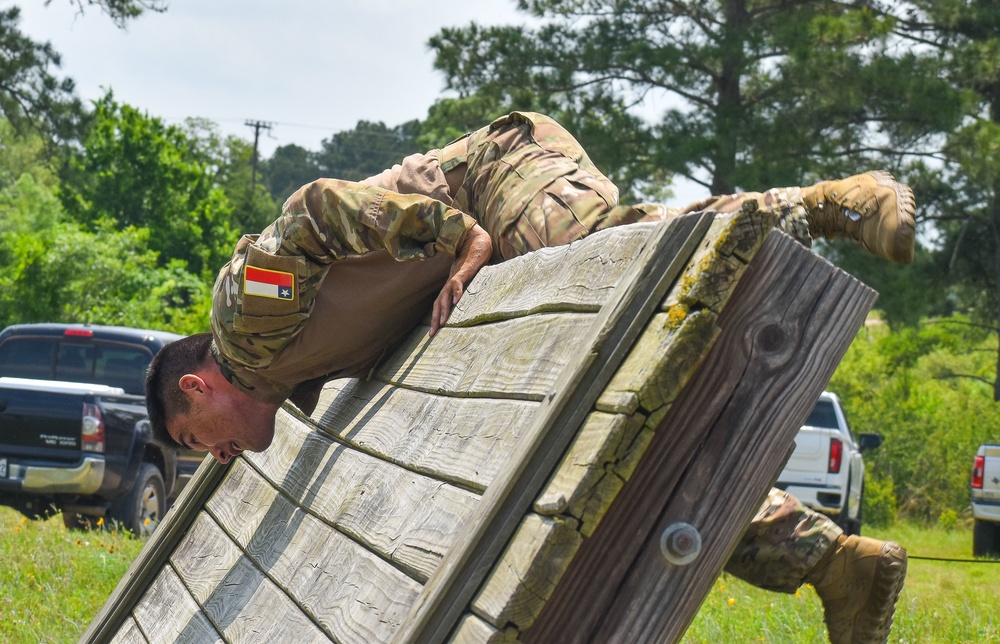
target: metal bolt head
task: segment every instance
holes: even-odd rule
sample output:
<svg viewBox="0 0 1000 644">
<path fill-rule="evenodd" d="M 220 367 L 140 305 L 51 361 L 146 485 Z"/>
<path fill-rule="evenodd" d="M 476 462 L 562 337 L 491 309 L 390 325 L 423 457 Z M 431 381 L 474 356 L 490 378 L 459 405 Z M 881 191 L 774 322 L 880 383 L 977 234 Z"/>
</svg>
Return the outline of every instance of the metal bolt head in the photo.
<svg viewBox="0 0 1000 644">
<path fill-rule="evenodd" d="M 666 560 L 671 563 L 679 566 L 688 564 L 695 560 L 700 553 L 702 543 L 700 534 L 696 528 L 690 524 L 682 522 L 674 522 L 663 533 L 660 540 L 661 552 Z"/>
</svg>

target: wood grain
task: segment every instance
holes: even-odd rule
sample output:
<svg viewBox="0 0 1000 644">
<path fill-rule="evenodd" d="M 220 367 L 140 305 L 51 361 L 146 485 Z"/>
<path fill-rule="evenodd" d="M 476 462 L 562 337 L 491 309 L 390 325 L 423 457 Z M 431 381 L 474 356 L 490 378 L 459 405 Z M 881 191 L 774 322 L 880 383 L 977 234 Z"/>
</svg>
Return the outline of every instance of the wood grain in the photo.
<svg viewBox="0 0 1000 644">
<path fill-rule="evenodd" d="M 549 393 L 560 375 L 575 356 L 580 346 L 580 339 L 587 336 L 596 318 L 593 313 L 547 313 L 470 327 L 444 327 L 432 339 L 418 329 L 377 371 L 377 379 L 397 386 L 429 392 L 467 397 L 489 397 L 539 401 Z"/>
<path fill-rule="evenodd" d="M 545 601 L 549 597 L 582 541 L 576 521 L 562 517 L 545 517 L 530 513 L 525 518 L 479 593 L 472 602 L 473 612 L 498 629 L 507 626 L 520 630 L 527 627 L 535 620 Z"/>
<path fill-rule="evenodd" d="M 130 615 L 125 621 L 114 637 L 110 640 L 110 644 L 147 644 L 148 640 L 143 635 L 138 625 Z"/>
<path fill-rule="evenodd" d="M 181 641 L 192 642 L 222 642 L 220 635 L 201 610 L 172 568 L 165 565 L 154 579 L 133 611 L 133 617 L 148 641 L 156 644 Z"/>
<path fill-rule="evenodd" d="M 364 642 L 387 641 L 399 625 L 421 586 L 386 561 L 311 514 L 296 506 L 281 494 L 274 494 L 267 506 L 258 506 L 259 488 L 273 489 L 268 481 L 247 464 L 236 465 L 208 505 L 208 509 L 229 538 L 236 542 L 254 564 L 262 570 L 298 604 L 333 639 L 340 642 Z"/>
<path fill-rule="evenodd" d="M 533 511 L 546 516 L 564 515 L 576 519 L 582 536 L 589 536 L 621 488 L 629 472 L 618 467 L 630 452 L 640 446 L 636 442 L 645 418 L 639 415 L 633 417 L 592 412 L 589 416 L 544 490 L 534 504 Z"/>
<path fill-rule="evenodd" d="M 229 642 L 293 641 L 298 642 L 324 642 L 329 639 L 313 622 L 231 539 L 208 514 L 202 512 L 170 560 L 178 575 L 210 620 Z M 275 620 L 273 615 L 281 615 L 281 619 Z"/>
<path fill-rule="evenodd" d="M 645 641 L 676 641 L 683 633 L 787 455 L 787 449 L 873 302 L 873 292 L 778 232 L 772 233 L 719 319 L 722 334 L 704 364 L 665 414 L 641 463 L 594 534 L 583 545 L 535 625 L 521 636 L 527 642 Z M 659 536 L 674 521 L 685 521 L 700 529 L 703 549 L 693 564 L 681 567 L 669 565 L 660 554 Z"/>
<path fill-rule="evenodd" d="M 539 403 L 513 400 L 447 397 L 391 387 L 378 381 L 338 380 L 327 384 L 312 418 L 317 428 L 365 452 L 435 478 L 451 482 L 481 494 L 509 459 L 531 418 L 538 411 Z"/>
<path fill-rule="evenodd" d="M 474 516 L 464 529 L 458 545 L 450 551 L 427 584 L 396 639 L 401 642 L 444 640 L 454 627 L 485 575 L 517 528 L 616 368 L 681 271 L 711 223 L 711 215 L 695 215 L 675 219 L 657 227 L 640 258 L 633 262 L 612 298 L 597 317 L 588 335 L 576 339 L 576 361 L 564 371 L 510 464 L 487 491 Z"/>
<path fill-rule="evenodd" d="M 286 414 L 279 417 L 274 442 L 266 452 L 245 455 L 248 462 L 293 501 L 395 565 L 418 581 L 425 581 L 436 567 L 479 502 L 480 496 L 346 447 L 315 431 L 299 420 Z"/>
<path fill-rule="evenodd" d="M 551 311 L 597 311 L 607 300 L 632 261 L 647 243 L 656 227 L 655 223 L 640 223 L 598 232 L 570 245 L 542 249 L 501 263 L 484 267 L 454 309 L 448 322 L 449 326 L 466 326 Z"/>
</svg>

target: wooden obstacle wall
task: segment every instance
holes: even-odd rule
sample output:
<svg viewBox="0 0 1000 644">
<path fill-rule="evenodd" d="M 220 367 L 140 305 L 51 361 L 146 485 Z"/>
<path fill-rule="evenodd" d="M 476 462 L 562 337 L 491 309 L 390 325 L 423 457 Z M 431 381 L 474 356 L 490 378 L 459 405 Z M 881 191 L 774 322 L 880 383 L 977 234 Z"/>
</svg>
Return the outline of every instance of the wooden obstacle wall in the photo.
<svg viewBox="0 0 1000 644">
<path fill-rule="evenodd" d="M 158 642 L 335 641 L 339 642 L 672 641 L 680 638 L 783 463 L 794 437 L 875 299 L 872 291 L 775 230 L 775 215 L 748 208 L 734 215 L 699 214 L 658 225 L 631 225 L 603 232 L 566 247 L 547 249 L 482 270 L 449 322 L 432 340 L 419 328 L 370 379 L 329 382 L 311 418 L 289 405 L 279 414 L 275 442 L 264 454 L 245 454 L 227 466 L 206 461 L 88 630 L 83 641 Z M 665 560 L 659 544 L 665 529 L 687 523 L 703 542 L 692 562 L 680 566 Z"/>
</svg>

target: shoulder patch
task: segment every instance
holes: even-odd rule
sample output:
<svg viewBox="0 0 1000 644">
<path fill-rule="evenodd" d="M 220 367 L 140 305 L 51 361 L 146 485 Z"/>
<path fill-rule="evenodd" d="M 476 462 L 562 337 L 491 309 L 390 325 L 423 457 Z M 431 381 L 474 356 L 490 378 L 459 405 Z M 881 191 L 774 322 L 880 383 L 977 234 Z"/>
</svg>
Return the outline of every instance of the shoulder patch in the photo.
<svg viewBox="0 0 1000 644">
<path fill-rule="evenodd" d="M 295 294 L 295 281 L 293 273 L 272 270 L 246 265 L 244 272 L 244 294 L 265 297 L 282 300 L 294 300 Z"/>
</svg>

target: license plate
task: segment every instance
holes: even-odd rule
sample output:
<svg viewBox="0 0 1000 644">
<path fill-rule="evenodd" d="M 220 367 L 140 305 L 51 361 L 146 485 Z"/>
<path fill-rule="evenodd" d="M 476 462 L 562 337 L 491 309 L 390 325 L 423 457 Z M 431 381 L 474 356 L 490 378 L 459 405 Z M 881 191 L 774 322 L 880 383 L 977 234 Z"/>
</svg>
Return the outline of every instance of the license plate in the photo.
<svg viewBox="0 0 1000 644">
<path fill-rule="evenodd" d="M 6 458 L 0 458 L 0 478 L 6 478 L 7 476 L 8 463 Z"/>
</svg>

